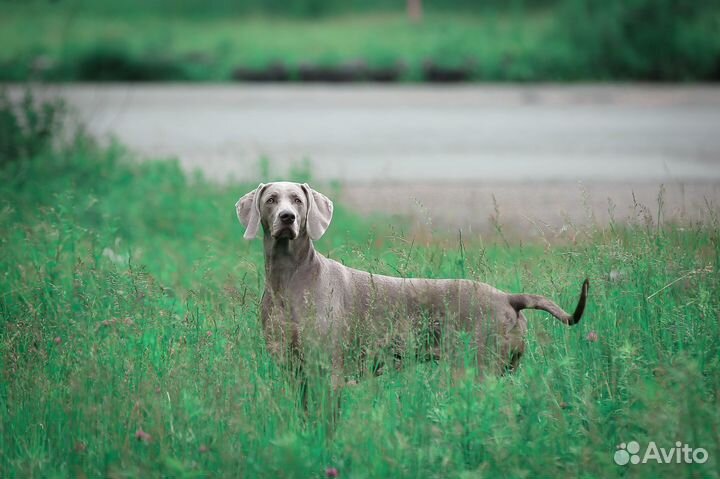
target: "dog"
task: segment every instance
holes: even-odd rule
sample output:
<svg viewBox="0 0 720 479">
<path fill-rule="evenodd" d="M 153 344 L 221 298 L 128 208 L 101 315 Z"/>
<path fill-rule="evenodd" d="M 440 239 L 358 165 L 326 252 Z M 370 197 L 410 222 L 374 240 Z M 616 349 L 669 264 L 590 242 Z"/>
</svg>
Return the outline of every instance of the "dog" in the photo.
<svg viewBox="0 0 720 479">
<path fill-rule="evenodd" d="M 527 321 L 521 311 L 528 308 L 546 311 L 566 325 L 574 325 L 581 319 L 587 300 L 589 284 L 587 279 L 582 283 L 579 301 L 572 315 L 544 296 L 527 294 L 509 294 L 483 283 L 469 280 L 404 278 L 379 275 L 351 268 L 320 254 L 312 245 L 328 230 L 333 214 L 333 202 L 306 184 L 276 182 L 261 185 L 240 198 L 236 205 L 238 219 L 246 229 L 244 238 L 252 241 L 262 230 L 265 264 L 265 286 L 261 308 L 261 321 L 267 348 L 278 360 L 302 360 L 311 345 L 328 353 L 334 387 L 342 386 L 346 361 L 346 352 L 354 344 L 363 356 L 377 348 L 390 348 L 394 357 L 400 361 L 407 353 L 408 338 L 425 335 L 430 356 L 440 358 L 442 339 L 456 331 L 468 334 L 476 350 L 480 370 L 502 373 L 516 370 L 525 349 Z"/>
</svg>

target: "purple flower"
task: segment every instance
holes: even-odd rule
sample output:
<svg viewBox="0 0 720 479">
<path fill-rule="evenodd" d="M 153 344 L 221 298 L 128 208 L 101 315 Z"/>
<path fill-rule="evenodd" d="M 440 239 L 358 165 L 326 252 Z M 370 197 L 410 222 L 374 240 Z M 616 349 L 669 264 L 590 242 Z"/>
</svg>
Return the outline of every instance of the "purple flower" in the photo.
<svg viewBox="0 0 720 479">
<path fill-rule="evenodd" d="M 592 331 L 588 333 L 586 337 L 586 340 L 590 342 L 597 342 L 599 338 L 598 334 L 594 331 Z"/>
</svg>

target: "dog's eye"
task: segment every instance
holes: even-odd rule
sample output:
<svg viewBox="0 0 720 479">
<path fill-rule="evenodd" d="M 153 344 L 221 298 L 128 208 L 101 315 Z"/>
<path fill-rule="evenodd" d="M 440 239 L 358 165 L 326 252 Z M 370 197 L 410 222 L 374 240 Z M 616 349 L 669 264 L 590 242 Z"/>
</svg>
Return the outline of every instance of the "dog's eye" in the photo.
<svg viewBox="0 0 720 479">
<path fill-rule="evenodd" d="M 302 200 L 299 198 L 295 198 L 294 201 L 297 204 L 302 204 Z"/>
<path fill-rule="evenodd" d="M 266 201 L 267 204 L 271 204 L 275 203 L 275 198 L 273 197 L 271 197 L 266 200 Z"/>
</svg>

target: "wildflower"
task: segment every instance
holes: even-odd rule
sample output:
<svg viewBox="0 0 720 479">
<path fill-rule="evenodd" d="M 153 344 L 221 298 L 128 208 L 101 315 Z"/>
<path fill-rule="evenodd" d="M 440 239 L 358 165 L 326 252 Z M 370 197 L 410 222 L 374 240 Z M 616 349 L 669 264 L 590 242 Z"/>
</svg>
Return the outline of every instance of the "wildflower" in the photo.
<svg viewBox="0 0 720 479">
<path fill-rule="evenodd" d="M 208 452 L 209 448 L 205 444 L 201 444 L 199 448 L 199 452 L 202 453 L 204 453 Z"/>
<path fill-rule="evenodd" d="M 54 338 L 54 342 L 56 345 L 60 345 L 62 342 L 61 336 L 60 338 L 59 336 Z"/>
<path fill-rule="evenodd" d="M 597 342 L 599 338 L 598 334 L 594 331 L 592 331 L 588 333 L 586 337 L 586 340 L 590 342 Z"/>
<path fill-rule="evenodd" d="M 333 467 L 330 467 L 326 469 L 326 477 L 329 478 L 335 478 L 339 477 L 339 473 L 337 469 Z"/>
<path fill-rule="evenodd" d="M 151 435 L 140 428 L 140 429 L 137 430 L 135 434 L 135 438 L 139 441 L 148 442 L 151 440 Z"/>
</svg>

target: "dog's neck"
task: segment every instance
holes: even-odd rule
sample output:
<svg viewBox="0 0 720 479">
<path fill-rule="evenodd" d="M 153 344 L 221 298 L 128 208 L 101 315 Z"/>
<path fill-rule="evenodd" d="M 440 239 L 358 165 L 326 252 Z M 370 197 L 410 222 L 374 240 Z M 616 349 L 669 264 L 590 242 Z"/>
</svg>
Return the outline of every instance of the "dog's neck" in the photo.
<svg viewBox="0 0 720 479">
<path fill-rule="evenodd" d="M 288 286 L 297 272 L 309 268 L 318 261 L 317 254 L 309 237 L 303 231 L 295 240 L 283 239 L 274 239 L 267 231 L 264 235 L 264 246 L 266 281 L 266 287 L 276 294 L 282 293 Z"/>
</svg>

